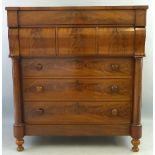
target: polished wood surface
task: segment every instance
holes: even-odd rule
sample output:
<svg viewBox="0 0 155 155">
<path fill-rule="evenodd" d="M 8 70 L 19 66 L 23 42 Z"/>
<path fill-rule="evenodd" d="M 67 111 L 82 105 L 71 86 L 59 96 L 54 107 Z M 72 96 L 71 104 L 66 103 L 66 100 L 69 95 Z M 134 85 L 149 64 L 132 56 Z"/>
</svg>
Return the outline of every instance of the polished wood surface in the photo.
<svg viewBox="0 0 155 155">
<path fill-rule="evenodd" d="M 9 39 L 9 43 L 10 57 L 13 56 L 19 56 L 19 50 L 20 52 L 19 47 L 18 33 L 18 29 L 9 29 L 8 34 Z"/>
<path fill-rule="evenodd" d="M 32 136 L 50 136 L 48 135 L 55 136 L 106 136 L 123 136 L 130 135 L 130 125 L 125 124 L 121 125 L 93 125 L 95 124 L 89 125 L 77 125 L 79 124 L 70 125 L 72 124 L 68 125 L 30 125 L 26 124 L 25 127 L 26 134 Z"/>
<path fill-rule="evenodd" d="M 139 151 L 138 147 L 142 133 L 141 116 L 141 90 L 142 68 L 142 59 L 145 54 L 146 20 L 146 12 L 147 6 L 105 6 L 103 7 L 10 7 L 6 8 L 8 13 L 9 40 L 10 56 L 13 61 L 14 106 L 15 112 L 14 134 L 16 141 L 18 151 L 22 151 L 24 142 L 23 137 L 27 135 L 35 136 L 39 135 L 68 136 L 109 136 L 128 135 L 132 137 L 133 152 Z"/>
<path fill-rule="evenodd" d="M 101 55 L 118 55 L 122 56 L 127 55 L 133 55 L 134 47 L 134 28 L 119 28 L 115 27 L 117 28 L 98 28 L 97 37 L 98 35 L 98 53 Z"/>
<path fill-rule="evenodd" d="M 58 41 L 57 45 L 58 47 L 58 51 L 59 55 L 91 55 L 96 53 L 96 32 L 95 28 L 58 28 L 57 33 Z"/>
<path fill-rule="evenodd" d="M 23 82 L 23 100 L 26 101 L 37 101 L 44 100 L 42 101 L 59 100 L 77 100 L 75 101 L 82 100 L 95 100 L 93 101 L 100 100 L 114 100 L 118 101 L 123 100 L 131 100 L 132 96 L 132 80 L 124 79 L 25 79 Z"/>
<path fill-rule="evenodd" d="M 28 124 L 79 124 L 126 124 L 130 123 L 131 119 L 131 103 L 129 102 L 26 102 L 24 103 L 25 107 L 25 122 Z"/>
<path fill-rule="evenodd" d="M 63 78 L 71 78 L 75 77 L 82 78 L 102 78 L 106 77 L 119 78 L 131 78 L 133 73 L 133 64 L 134 62 L 132 58 L 100 58 L 102 57 L 96 58 L 90 58 L 90 57 L 86 59 L 82 57 L 80 58 L 49 58 L 44 59 L 36 58 L 30 59 L 32 58 L 22 59 L 22 72 L 23 78 L 35 78 L 39 77 L 46 78 Z"/>
<path fill-rule="evenodd" d="M 109 11 L 101 10 L 86 10 L 88 11 L 82 10 L 76 11 L 76 10 L 56 11 L 46 11 L 42 10 L 30 11 L 24 11 L 24 10 L 19 12 L 19 25 L 22 26 L 30 26 L 41 25 L 46 24 L 44 25 L 55 24 L 53 25 L 60 24 L 112 24 L 112 25 L 116 24 L 132 25 L 134 22 L 134 11 L 132 10 L 125 10 L 127 11 L 119 10 L 107 10 Z M 36 18 L 34 17 L 39 16 Z"/>
<path fill-rule="evenodd" d="M 145 45 L 145 39 L 146 33 L 145 28 L 135 28 L 135 53 L 137 56 L 141 56 L 141 55 L 145 56 L 145 46 L 142 45 Z"/>
<path fill-rule="evenodd" d="M 123 27 L 119 28 L 115 27 L 95 27 L 67 27 L 63 28 L 59 27 L 55 28 L 25 28 L 15 29 L 10 29 L 10 50 L 21 52 L 19 54 L 23 57 L 33 57 L 37 56 L 37 57 L 60 56 L 90 56 L 94 55 L 105 56 L 129 56 L 138 55 L 136 56 L 144 55 L 145 29 L 143 28 L 138 28 L 134 29 L 133 27 Z M 18 43 L 16 38 L 19 34 L 20 46 L 14 46 Z"/>
<path fill-rule="evenodd" d="M 132 149 L 133 152 L 138 152 L 139 150 L 138 145 L 139 147 L 140 141 L 139 139 L 132 139 L 132 141 L 131 142 L 133 146 Z"/>
<path fill-rule="evenodd" d="M 23 139 L 19 140 L 17 138 L 16 143 L 18 145 L 17 150 L 18 151 L 20 152 L 24 150 L 23 143 L 24 145 L 24 140 Z"/>
<path fill-rule="evenodd" d="M 32 28 L 26 29 L 28 28 L 25 28 L 19 29 L 20 49 L 21 55 L 22 56 L 45 56 L 43 55 L 50 56 L 55 55 L 55 29 L 49 28 L 43 28 L 45 29 L 39 28 Z"/>
<path fill-rule="evenodd" d="M 127 9 L 131 10 L 135 9 L 137 10 L 141 10 L 145 9 L 144 10 L 148 9 L 148 6 L 144 5 L 137 5 L 135 6 L 88 6 L 90 7 L 86 6 L 79 6 L 81 7 L 76 6 L 72 6 L 68 7 L 69 6 L 59 7 L 6 7 L 6 10 L 19 10 L 17 11 L 24 10 L 28 10 L 26 11 L 34 10 L 32 11 L 37 10 L 45 10 L 43 11 L 47 10 L 45 11 L 54 10 L 52 11 L 57 10 L 64 10 L 62 11 L 69 10 L 112 10 L 110 9 L 117 10 L 129 10 Z"/>
<path fill-rule="evenodd" d="M 7 7 L 6 9 L 8 12 L 8 26 L 11 27 L 15 27 L 19 25 L 25 27 L 41 26 L 45 25 L 49 26 L 51 23 L 51 25 L 62 24 L 105 24 L 118 25 L 126 25 L 145 26 L 146 24 L 146 12 L 147 6 L 102 6 L 94 7 L 88 6 L 90 7 Z"/>
</svg>

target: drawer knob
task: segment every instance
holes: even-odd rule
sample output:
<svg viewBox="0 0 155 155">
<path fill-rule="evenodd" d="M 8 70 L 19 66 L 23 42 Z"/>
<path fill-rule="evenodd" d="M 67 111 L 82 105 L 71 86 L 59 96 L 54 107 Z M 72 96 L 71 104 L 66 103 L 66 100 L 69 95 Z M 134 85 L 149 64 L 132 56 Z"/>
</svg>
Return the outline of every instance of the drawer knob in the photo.
<svg viewBox="0 0 155 155">
<path fill-rule="evenodd" d="M 37 110 L 36 108 L 36 113 L 39 114 L 43 114 L 44 113 L 44 109 L 42 108 L 38 108 Z"/>
<path fill-rule="evenodd" d="M 111 87 L 111 91 L 115 93 L 116 92 L 118 92 L 118 86 L 116 85 L 112 85 Z"/>
<path fill-rule="evenodd" d="M 113 117 L 114 116 L 118 116 L 118 110 L 116 109 L 112 109 L 111 113 Z"/>
<path fill-rule="evenodd" d="M 117 64 L 113 64 L 111 65 L 112 71 L 119 71 L 119 65 Z"/>
<path fill-rule="evenodd" d="M 39 94 L 39 92 L 43 92 L 44 87 L 42 86 L 36 86 L 36 90 Z"/>
<path fill-rule="evenodd" d="M 40 63 L 36 65 L 36 68 L 38 71 L 43 69 L 42 63 L 41 65 Z"/>
</svg>

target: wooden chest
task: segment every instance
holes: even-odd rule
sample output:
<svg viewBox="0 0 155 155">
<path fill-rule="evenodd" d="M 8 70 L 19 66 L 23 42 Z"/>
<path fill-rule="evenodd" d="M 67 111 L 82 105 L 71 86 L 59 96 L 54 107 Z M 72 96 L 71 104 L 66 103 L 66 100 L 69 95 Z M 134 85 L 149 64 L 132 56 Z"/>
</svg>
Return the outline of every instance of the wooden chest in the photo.
<svg viewBox="0 0 155 155">
<path fill-rule="evenodd" d="M 14 135 L 18 146 L 16 150 L 22 151 L 24 142 L 23 138 L 25 135 L 74 136 L 108 136 L 127 135 L 132 137 L 133 151 L 138 151 L 141 137 L 141 123 L 140 119 L 141 99 L 141 85 L 142 59 L 144 55 L 145 39 L 146 12 L 147 6 L 114 6 L 110 7 L 105 7 L 13 7 L 6 8 L 8 13 L 8 17 L 10 56 L 12 58 L 13 66 L 14 100 L 15 121 L 14 128 Z"/>
</svg>

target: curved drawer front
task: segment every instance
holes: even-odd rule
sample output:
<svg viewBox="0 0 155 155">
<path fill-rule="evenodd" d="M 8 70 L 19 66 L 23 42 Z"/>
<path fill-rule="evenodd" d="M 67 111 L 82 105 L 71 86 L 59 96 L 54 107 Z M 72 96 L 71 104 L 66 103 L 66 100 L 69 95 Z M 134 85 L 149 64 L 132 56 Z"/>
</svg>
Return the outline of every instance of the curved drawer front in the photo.
<svg viewBox="0 0 155 155">
<path fill-rule="evenodd" d="M 130 123 L 131 115 L 131 103 L 129 102 L 25 102 L 24 105 L 25 109 L 24 110 L 25 117 L 25 122 L 28 124 L 121 124 Z"/>
<path fill-rule="evenodd" d="M 19 30 L 20 48 L 20 55 L 23 56 L 27 56 L 31 57 L 36 56 L 42 57 L 47 56 L 54 56 L 56 55 L 55 50 L 55 28 L 20 28 Z"/>
<path fill-rule="evenodd" d="M 132 84 L 131 80 L 127 79 L 25 79 L 23 82 L 23 96 L 25 101 L 31 101 L 29 100 L 37 101 L 42 100 L 46 101 L 51 100 L 116 100 L 131 100 L 132 94 Z"/>
<path fill-rule="evenodd" d="M 94 28 L 58 28 L 57 33 L 57 37 L 58 41 L 57 44 L 58 50 L 58 54 L 61 56 L 66 56 L 87 55 L 95 55 L 97 54 L 96 45 L 96 29 Z"/>
<path fill-rule="evenodd" d="M 82 58 L 68 58 L 62 59 L 54 58 L 52 59 L 23 59 L 22 62 L 22 71 L 23 77 L 90 77 L 88 78 L 106 77 L 113 76 L 113 78 L 118 77 L 128 77 L 132 76 L 133 70 L 133 59 L 127 58 L 119 59 L 121 58 L 86 58 L 88 59 Z"/>
<path fill-rule="evenodd" d="M 114 27 L 108 27 L 110 28 L 104 27 L 99 27 L 97 28 L 58 28 L 57 31 L 57 39 L 58 55 L 63 56 L 90 55 L 103 55 L 112 56 L 110 55 L 119 56 L 130 56 L 134 54 L 134 41 L 135 31 L 133 27 L 120 28 Z"/>
<path fill-rule="evenodd" d="M 83 56 L 99 56 L 97 55 L 104 56 L 133 56 L 135 50 L 134 48 L 135 30 L 133 27 L 124 27 L 120 28 L 116 27 L 97 27 L 99 28 L 93 27 L 64 27 L 60 28 L 19 28 L 20 52 L 21 57 L 48 57 L 48 56 L 52 57 Z M 136 37 L 140 42 L 144 40 L 144 36 L 142 35 L 144 31 L 140 32 L 142 33 L 137 33 Z M 136 43 L 136 50 L 143 49 L 143 47 L 139 47 Z M 14 37 L 12 32 L 10 36 Z"/>
<path fill-rule="evenodd" d="M 133 28 L 119 28 L 115 27 L 117 28 L 98 28 L 97 34 L 98 33 L 97 37 L 98 41 L 98 54 L 100 55 L 104 55 L 123 56 L 130 56 L 134 54 L 134 47 L 135 29 Z"/>
</svg>

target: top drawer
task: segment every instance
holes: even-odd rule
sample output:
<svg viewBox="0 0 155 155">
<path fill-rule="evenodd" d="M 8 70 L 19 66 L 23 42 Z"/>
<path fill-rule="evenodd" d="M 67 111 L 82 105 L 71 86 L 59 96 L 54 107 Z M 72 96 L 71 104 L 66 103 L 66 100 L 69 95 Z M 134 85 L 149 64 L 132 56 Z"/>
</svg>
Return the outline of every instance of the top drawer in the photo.
<svg viewBox="0 0 155 155">
<path fill-rule="evenodd" d="M 84 25 L 88 24 L 105 25 L 126 25 L 145 26 L 146 24 L 146 12 L 147 6 L 100 6 L 96 7 L 12 7 L 6 8 L 8 12 L 8 26 L 11 27 L 36 27 L 54 25 L 68 25 L 80 24 Z"/>
<path fill-rule="evenodd" d="M 64 11 L 20 11 L 19 14 L 19 25 L 22 26 L 33 26 L 40 25 L 59 24 L 111 24 L 109 25 L 114 24 L 133 25 L 134 23 L 134 11 L 132 10 L 122 11 L 124 10 L 98 10 L 100 11 L 92 10 L 85 11 L 81 10 L 80 11 L 72 10 L 66 10 Z"/>
</svg>

